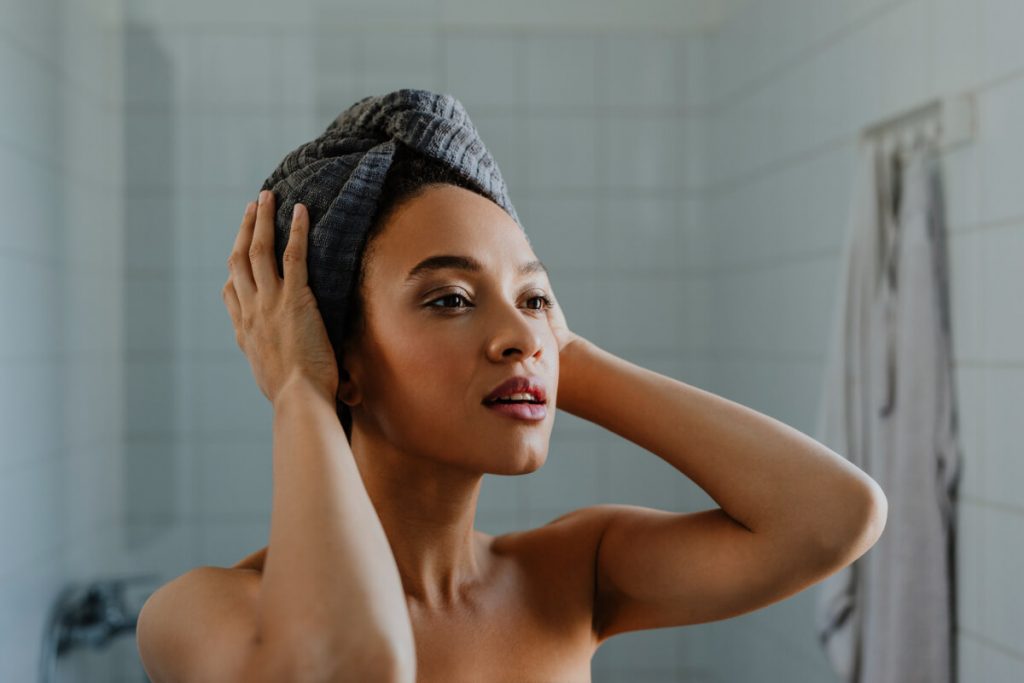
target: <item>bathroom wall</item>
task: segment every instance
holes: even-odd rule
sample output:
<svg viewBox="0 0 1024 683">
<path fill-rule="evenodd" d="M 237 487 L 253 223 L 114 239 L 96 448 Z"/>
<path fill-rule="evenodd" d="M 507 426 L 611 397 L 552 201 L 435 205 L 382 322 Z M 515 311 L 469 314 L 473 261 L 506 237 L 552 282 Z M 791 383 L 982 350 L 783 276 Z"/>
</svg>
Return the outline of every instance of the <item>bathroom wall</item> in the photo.
<svg viewBox="0 0 1024 683">
<path fill-rule="evenodd" d="M 120 5 L 110 1 L 6 0 L 0 4 L 0 202 L 3 216 L 0 258 L 0 488 L 0 680 L 35 681 L 45 615 L 63 585 L 127 568 L 118 552 L 123 540 L 121 483 L 124 412 L 124 357 L 132 339 L 126 337 L 123 239 L 120 80 Z M 61 680 L 121 680 L 118 657 L 73 655 L 78 676 Z"/>
<path fill-rule="evenodd" d="M 978 94 L 979 135 L 973 144 L 945 152 L 954 347 L 964 465 L 957 519 L 960 539 L 957 553 L 960 681 L 1024 681 L 1024 649 L 1019 638 L 1024 597 L 1017 584 L 1024 565 L 1024 509 L 1021 505 L 1022 448 L 1015 431 L 1024 394 L 1024 267 L 1024 195 L 1019 190 L 1024 108 L 1024 55 L 1018 38 L 1024 7 L 1013 1 L 908 0 L 827 2 L 800 0 L 768 3 L 746 0 L 719 29 L 707 34 L 706 117 L 710 137 L 703 186 L 711 250 L 700 285 L 710 294 L 710 327 L 705 351 L 708 389 L 765 412 L 808 433 L 812 432 L 852 183 L 857 133 L 870 123 L 941 95 L 970 90 Z M 835 681 L 813 636 L 814 589 L 754 613 L 685 630 L 680 655 L 699 681 Z"/>
</svg>

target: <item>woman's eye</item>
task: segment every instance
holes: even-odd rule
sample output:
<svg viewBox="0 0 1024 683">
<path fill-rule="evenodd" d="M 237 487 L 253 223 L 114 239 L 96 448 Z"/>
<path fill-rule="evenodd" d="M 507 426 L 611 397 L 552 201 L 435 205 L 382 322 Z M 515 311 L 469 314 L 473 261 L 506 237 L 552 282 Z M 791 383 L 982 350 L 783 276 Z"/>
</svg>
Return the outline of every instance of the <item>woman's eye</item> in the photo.
<svg viewBox="0 0 1024 683">
<path fill-rule="evenodd" d="M 552 307 L 552 301 L 549 297 L 541 295 L 537 295 L 528 299 L 531 301 L 537 299 L 542 300 L 542 307 L 532 310 L 541 310 Z"/>
<path fill-rule="evenodd" d="M 434 304 L 439 301 L 452 300 L 450 299 L 457 298 L 467 302 L 464 296 L 458 293 L 451 293 L 446 295 L 433 300 L 434 301 L 429 302 L 428 307 L 441 308 L 463 308 L 458 306 L 434 306 Z"/>
<path fill-rule="evenodd" d="M 461 300 L 468 303 L 468 301 L 461 293 L 450 293 L 428 302 L 427 308 L 454 309 L 466 308 L 468 306 L 460 306 L 434 305 L 440 302 L 455 300 Z M 540 300 L 542 303 L 540 307 L 529 307 L 533 310 L 543 310 L 552 307 L 552 301 L 548 296 L 538 295 L 529 298 L 528 301 Z"/>
</svg>

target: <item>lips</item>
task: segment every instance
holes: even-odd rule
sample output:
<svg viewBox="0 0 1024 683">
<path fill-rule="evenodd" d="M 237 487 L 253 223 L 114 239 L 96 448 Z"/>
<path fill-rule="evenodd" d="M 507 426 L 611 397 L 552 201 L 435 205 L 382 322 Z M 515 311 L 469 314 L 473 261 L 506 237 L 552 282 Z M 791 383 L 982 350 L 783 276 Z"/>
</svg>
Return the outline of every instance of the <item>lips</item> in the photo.
<svg viewBox="0 0 1024 683">
<path fill-rule="evenodd" d="M 546 402 L 546 392 L 541 378 L 534 376 L 516 376 L 507 380 L 496 387 L 481 401 L 485 404 L 495 399 L 508 396 L 519 393 L 527 393 L 531 395 L 535 401 Z"/>
</svg>

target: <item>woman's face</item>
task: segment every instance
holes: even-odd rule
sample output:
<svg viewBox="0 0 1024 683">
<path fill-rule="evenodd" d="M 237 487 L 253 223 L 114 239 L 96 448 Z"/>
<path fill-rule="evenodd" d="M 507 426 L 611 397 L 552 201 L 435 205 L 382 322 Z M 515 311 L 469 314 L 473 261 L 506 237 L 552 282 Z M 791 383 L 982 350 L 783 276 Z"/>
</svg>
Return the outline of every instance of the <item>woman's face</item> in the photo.
<svg viewBox="0 0 1024 683">
<path fill-rule="evenodd" d="M 511 474 L 537 470 L 545 460 L 554 419 L 559 369 L 557 343 L 548 322 L 544 298 L 551 296 L 551 284 L 543 268 L 518 272 L 521 265 L 538 261 L 521 228 L 499 205 L 471 191 L 451 185 L 434 185 L 398 207 L 376 240 L 364 274 L 366 333 L 352 357 L 342 360 L 358 390 L 359 402 L 353 408 L 354 422 L 376 433 L 403 452 L 483 472 Z M 500 383 L 515 375 L 536 376 L 545 386 L 547 415 L 537 422 L 512 418 L 484 406 L 481 401 Z M 410 273 L 422 260 L 439 255 L 458 255 L 480 263 L 479 272 L 451 267 L 424 270 L 410 278 Z"/>
</svg>

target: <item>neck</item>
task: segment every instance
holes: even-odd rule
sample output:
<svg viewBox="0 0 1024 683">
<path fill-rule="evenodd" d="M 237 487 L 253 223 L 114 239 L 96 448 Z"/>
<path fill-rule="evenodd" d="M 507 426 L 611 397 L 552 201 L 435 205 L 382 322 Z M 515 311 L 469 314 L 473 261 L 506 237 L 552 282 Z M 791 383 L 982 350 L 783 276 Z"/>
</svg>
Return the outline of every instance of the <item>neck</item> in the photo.
<svg viewBox="0 0 1024 683">
<path fill-rule="evenodd" d="M 384 528 L 398 567 L 407 599 L 426 608 L 454 607 L 467 600 L 472 589 L 480 584 L 485 565 L 484 545 L 473 527 L 477 500 L 483 475 L 433 460 L 400 452 L 389 443 L 355 430 L 352 436 L 352 450 L 366 489 Z"/>
</svg>

